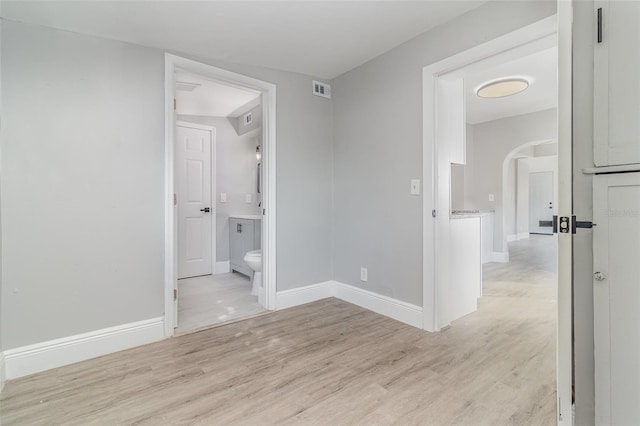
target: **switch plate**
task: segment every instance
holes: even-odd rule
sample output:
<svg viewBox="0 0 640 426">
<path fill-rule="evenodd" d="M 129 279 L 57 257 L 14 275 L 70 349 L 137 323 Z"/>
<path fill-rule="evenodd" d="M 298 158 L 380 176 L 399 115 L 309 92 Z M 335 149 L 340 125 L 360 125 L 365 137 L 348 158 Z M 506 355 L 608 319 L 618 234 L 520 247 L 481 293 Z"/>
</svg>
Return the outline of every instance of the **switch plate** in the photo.
<svg viewBox="0 0 640 426">
<path fill-rule="evenodd" d="M 360 280 L 364 282 L 367 282 L 368 280 L 368 272 L 367 268 L 361 267 L 360 274 Z"/>
<path fill-rule="evenodd" d="M 252 194 L 246 194 L 245 197 L 245 203 L 251 203 L 252 201 Z"/>
<path fill-rule="evenodd" d="M 495 197 L 494 194 L 489 194 L 488 198 L 491 202 L 495 201 Z"/>
<path fill-rule="evenodd" d="M 222 203 L 226 203 L 227 201 L 227 194 L 225 193 L 220 193 L 220 202 Z"/>
<path fill-rule="evenodd" d="M 412 179 L 411 182 L 410 189 L 410 193 L 413 195 L 420 195 L 420 180 L 418 179 Z"/>
</svg>

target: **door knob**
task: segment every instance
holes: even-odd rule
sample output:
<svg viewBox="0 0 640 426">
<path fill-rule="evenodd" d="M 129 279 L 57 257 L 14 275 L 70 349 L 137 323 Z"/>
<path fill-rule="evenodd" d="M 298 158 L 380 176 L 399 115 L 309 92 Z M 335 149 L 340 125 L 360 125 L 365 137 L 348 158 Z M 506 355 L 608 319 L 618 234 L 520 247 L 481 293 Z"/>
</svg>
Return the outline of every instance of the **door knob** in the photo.
<svg viewBox="0 0 640 426">
<path fill-rule="evenodd" d="M 606 275 L 604 273 L 600 272 L 595 272 L 593 275 L 595 280 L 598 281 L 603 281 L 606 279 Z"/>
<path fill-rule="evenodd" d="M 211 211 L 209 207 L 207 207 L 199 210 L 202 212 L 209 213 Z"/>
</svg>

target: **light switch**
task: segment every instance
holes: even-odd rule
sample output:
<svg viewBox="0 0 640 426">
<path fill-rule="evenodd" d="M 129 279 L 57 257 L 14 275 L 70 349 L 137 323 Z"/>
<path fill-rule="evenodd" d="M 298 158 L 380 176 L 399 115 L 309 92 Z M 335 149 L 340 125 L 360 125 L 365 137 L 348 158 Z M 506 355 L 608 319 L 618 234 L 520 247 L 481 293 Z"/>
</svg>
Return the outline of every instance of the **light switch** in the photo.
<svg viewBox="0 0 640 426">
<path fill-rule="evenodd" d="M 246 194 L 245 197 L 245 203 L 251 203 L 252 201 L 252 194 Z"/>
<path fill-rule="evenodd" d="M 411 182 L 410 191 L 411 195 L 420 195 L 420 180 L 418 179 L 412 179 Z"/>
<path fill-rule="evenodd" d="M 495 197 L 494 194 L 489 194 L 488 198 L 491 202 L 495 201 Z"/>
<path fill-rule="evenodd" d="M 226 203 L 227 201 L 227 194 L 225 193 L 220 193 L 220 202 L 222 203 Z"/>
</svg>

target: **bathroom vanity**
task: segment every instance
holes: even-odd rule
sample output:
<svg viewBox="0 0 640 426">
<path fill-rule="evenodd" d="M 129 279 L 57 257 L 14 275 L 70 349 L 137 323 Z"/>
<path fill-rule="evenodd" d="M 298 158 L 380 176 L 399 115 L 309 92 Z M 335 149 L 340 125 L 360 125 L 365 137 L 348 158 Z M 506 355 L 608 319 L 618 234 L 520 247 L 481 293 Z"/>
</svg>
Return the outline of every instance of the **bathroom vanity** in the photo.
<svg viewBox="0 0 640 426">
<path fill-rule="evenodd" d="M 238 272 L 248 276 L 252 276 L 252 270 L 244 261 L 244 257 L 248 251 L 261 249 L 261 231 L 262 217 L 259 215 L 235 215 L 229 217 L 229 244 L 230 270 Z"/>
</svg>

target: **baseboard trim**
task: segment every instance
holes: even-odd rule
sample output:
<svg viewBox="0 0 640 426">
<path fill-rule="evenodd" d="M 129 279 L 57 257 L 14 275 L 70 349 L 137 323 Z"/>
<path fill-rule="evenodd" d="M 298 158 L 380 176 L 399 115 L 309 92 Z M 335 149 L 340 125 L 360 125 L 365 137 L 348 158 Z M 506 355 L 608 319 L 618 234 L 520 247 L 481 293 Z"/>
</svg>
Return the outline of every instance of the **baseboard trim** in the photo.
<svg viewBox="0 0 640 426">
<path fill-rule="evenodd" d="M 164 339 L 164 318 L 160 317 L 133 323 L 130 323 L 54 340 L 4 351 L 5 371 L 5 376 L 8 380 L 17 378 L 54 368 L 82 361 Z"/>
<path fill-rule="evenodd" d="M 230 272 L 230 261 L 222 261 L 220 262 L 216 262 L 215 267 L 215 274 L 219 274 L 228 273 Z"/>
<path fill-rule="evenodd" d="M 423 329 L 423 308 L 418 306 L 353 286 L 346 284 L 337 282 L 335 288 L 335 297 L 348 302 L 415 327 Z"/>
<path fill-rule="evenodd" d="M 284 309 L 312 302 L 333 296 L 333 289 L 336 282 L 330 281 L 320 283 L 283 291 L 278 291 L 276 294 L 276 310 Z"/>
<path fill-rule="evenodd" d="M 517 236 L 517 240 L 520 240 L 529 239 L 530 235 L 529 232 L 525 232 L 521 233 L 518 233 Z"/>
<path fill-rule="evenodd" d="M 507 235 L 507 239 L 506 240 L 508 243 L 511 242 L 517 241 L 518 237 L 516 234 L 509 234 L 511 235 Z"/>
<path fill-rule="evenodd" d="M 508 252 L 493 252 L 492 254 L 493 262 L 504 263 L 508 263 L 509 261 L 509 256 Z"/>
<path fill-rule="evenodd" d="M 4 352 L 0 352 L 0 393 L 4 387 L 5 381 L 5 374 L 6 370 L 5 363 L 5 357 Z"/>
</svg>

